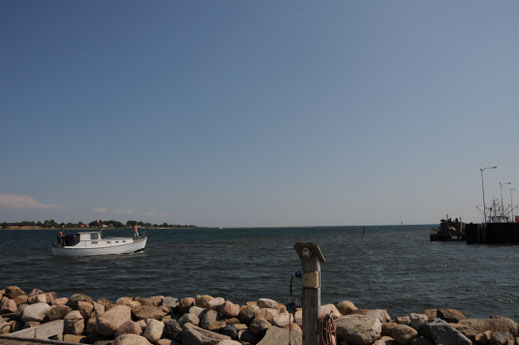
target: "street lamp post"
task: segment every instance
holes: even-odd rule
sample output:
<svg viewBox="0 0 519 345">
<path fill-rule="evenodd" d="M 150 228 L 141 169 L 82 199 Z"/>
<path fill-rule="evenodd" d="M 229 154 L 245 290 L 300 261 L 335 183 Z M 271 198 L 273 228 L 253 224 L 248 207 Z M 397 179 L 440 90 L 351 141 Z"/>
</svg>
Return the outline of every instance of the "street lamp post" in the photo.
<svg viewBox="0 0 519 345">
<path fill-rule="evenodd" d="M 482 185 L 483 204 L 484 214 L 484 223 L 486 223 L 487 222 L 486 211 L 485 197 L 484 188 L 483 171 L 484 171 L 488 169 L 496 169 L 497 167 L 498 166 L 494 166 L 490 167 L 480 168 L 481 177 Z"/>
<path fill-rule="evenodd" d="M 513 190 L 517 190 L 515 188 L 511 188 L 510 191 L 511 208 L 511 221 L 514 222 L 515 222 L 513 211 L 514 209 L 513 203 L 512 192 Z"/>
<path fill-rule="evenodd" d="M 501 221 L 503 220 L 505 215 L 504 204 L 502 192 L 502 189 L 503 185 L 511 185 L 511 182 L 507 182 L 505 183 L 499 182 L 500 189 L 501 203 Z"/>
</svg>

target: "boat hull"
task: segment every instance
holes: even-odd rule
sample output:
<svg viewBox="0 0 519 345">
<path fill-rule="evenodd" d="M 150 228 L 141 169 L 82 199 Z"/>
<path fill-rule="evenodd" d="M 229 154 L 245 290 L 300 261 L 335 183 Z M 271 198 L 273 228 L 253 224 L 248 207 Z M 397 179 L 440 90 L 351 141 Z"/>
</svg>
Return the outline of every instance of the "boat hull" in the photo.
<svg viewBox="0 0 519 345">
<path fill-rule="evenodd" d="M 95 247 L 79 247 L 75 246 L 69 247 L 52 247 L 52 251 L 54 256 L 71 256 L 75 257 L 84 256 L 112 255 L 123 254 L 128 254 L 138 252 L 144 250 L 147 241 L 147 237 L 142 238 L 128 243 L 124 243 L 116 245 Z"/>
</svg>

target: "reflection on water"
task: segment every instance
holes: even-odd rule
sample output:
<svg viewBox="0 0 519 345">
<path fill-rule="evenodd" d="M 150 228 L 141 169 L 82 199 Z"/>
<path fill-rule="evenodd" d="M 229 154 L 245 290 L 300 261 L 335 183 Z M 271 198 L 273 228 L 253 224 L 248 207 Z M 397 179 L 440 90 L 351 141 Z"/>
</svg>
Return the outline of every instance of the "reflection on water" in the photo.
<svg viewBox="0 0 519 345">
<path fill-rule="evenodd" d="M 145 252 L 129 255 L 77 258 L 61 258 L 51 256 L 50 242 L 56 239 L 57 231 L 44 230 L 26 231 L 0 231 L 0 287 L 18 285 L 27 290 L 38 288 L 55 291 L 62 297 L 79 292 L 95 297 L 148 296 L 160 294 L 181 297 L 207 293 L 240 303 L 266 296 L 285 303 L 289 293 L 289 281 L 292 273 L 300 269 L 300 262 L 293 248 L 295 241 L 315 242 L 320 245 L 327 261 L 322 267 L 323 273 L 322 299 L 324 303 L 349 299 L 362 308 L 386 308 L 394 316 L 417 312 L 433 307 L 446 307 L 457 308 L 470 316 L 485 317 L 492 315 L 503 315 L 519 320 L 519 276 L 517 272 L 519 254 L 517 246 L 466 245 L 462 243 L 442 243 L 428 241 L 428 231 L 431 226 L 366 227 L 366 235 L 362 237 L 362 227 L 332 227 L 304 228 L 161 230 L 149 231 L 148 245 Z M 105 231 L 105 235 L 131 236 L 131 230 Z"/>
</svg>

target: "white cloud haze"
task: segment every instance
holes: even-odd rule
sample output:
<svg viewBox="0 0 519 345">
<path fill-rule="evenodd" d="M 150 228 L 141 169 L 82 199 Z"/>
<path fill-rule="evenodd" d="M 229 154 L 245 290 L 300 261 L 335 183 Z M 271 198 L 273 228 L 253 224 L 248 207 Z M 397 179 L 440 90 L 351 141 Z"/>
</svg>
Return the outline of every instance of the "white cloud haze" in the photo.
<svg viewBox="0 0 519 345">
<path fill-rule="evenodd" d="M 135 212 L 134 211 L 129 209 L 127 210 L 122 210 L 118 209 L 112 212 L 115 214 L 120 214 L 133 215 Z"/>
<path fill-rule="evenodd" d="M 12 208 L 22 210 L 57 210 L 64 209 L 60 206 L 55 204 L 49 203 L 42 203 L 38 201 L 33 197 L 29 196 L 3 193 L 0 193 L 0 207 Z"/>
<path fill-rule="evenodd" d="M 118 215 L 122 214 L 131 215 L 135 214 L 135 212 L 134 211 L 130 209 L 126 210 L 117 209 L 113 211 L 111 211 L 107 208 L 103 207 L 97 207 L 99 208 L 94 208 L 92 211 L 95 213 L 108 213 Z"/>
</svg>

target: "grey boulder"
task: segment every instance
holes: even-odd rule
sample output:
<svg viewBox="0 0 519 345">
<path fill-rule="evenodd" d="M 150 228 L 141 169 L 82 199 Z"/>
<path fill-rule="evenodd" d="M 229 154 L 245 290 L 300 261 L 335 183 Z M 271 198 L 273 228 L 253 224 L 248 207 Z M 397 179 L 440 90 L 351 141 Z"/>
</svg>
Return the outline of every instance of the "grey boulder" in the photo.
<svg viewBox="0 0 519 345">
<path fill-rule="evenodd" d="M 378 319 L 362 315 L 358 315 L 354 314 L 340 317 L 335 321 L 336 325 L 336 333 L 339 341 L 344 340 L 350 344 L 359 345 L 366 345 L 371 344 L 380 337 L 382 330 L 382 324 Z"/>
<path fill-rule="evenodd" d="M 166 296 L 162 301 L 162 305 L 167 307 L 171 309 L 169 310 L 172 310 L 177 307 L 179 303 L 178 298 L 170 297 L 171 296 Z"/>
<path fill-rule="evenodd" d="M 405 345 L 409 344 L 415 339 L 418 337 L 418 331 L 413 328 L 407 325 L 400 324 L 402 325 L 397 325 L 392 331 L 392 337 L 400 344 Z"/>
<path fill-rule="evenodd" d="M 419 331 L 428 321 L 429 320 L 427 315 L 423 314 L 410 313 L 410 326 L 416 330 Z"/>
<path fill-rule="evenodd" d="M 70 312 L 64 317 L 64 333 L 69 334 L 73 334 L 78 335 L 82 334 L 85 325 L 83 316 L 81 315 L 80 311 L 76 310 L 74 310 Z"/>
<path fill-rule="evenodd" d="M 190 323 L 186 323 L 183 328 L 182 335 L 182 345 L 217 345 L 220 341 L 225 340 L 231 340 L 230 337 L 214 332 L 201 328 Z"/>
<path fill-rule="evenodd" d="M 187 313 L 183 315 L 178 319 L 178 323 L 183 327 L 185 324 L 190 323 L 196 325 L 198 325 L 200 322 L 199 318 L 195 315 L 193 314 Z"/>
<path fill-rule="evenodd" d="M 182 328 L 178 322 L 178 321 L 173 319 L 165 322 L 164 334 L 166 338 L 171 339 L 177 342 L 180 342 L 182 338 Z"/>
<path fill-rule="evenodd" d="M 35 321 L 42 322 L 51 308 L 47 303 L 36 303 L 34 304 L 28 305 L 23 311 L 22 317 L 22 321 L 26 322 L 31 321 Z"/>
<path fill-rule="evenodd" d="M 116 345 L 151 345 L 151 343 L 145 338 L 139 335 L 133 334 L 123 334 L 116 338 L 113 344 Z"/>
<path fill-rule="evenodd" d="M 267 330 L 265 335 L 261 341 L 256 345 L 302 345 L 302 333 L 298 331 L 290 331 L 286 329 L 276 327 L 272 327 Z"/>
<path fill-rule="evenodd" d="M 508 345 L 510 341 L 513 343 L 514 338 L 512 334 L 510 332 L 506 331 L 497 331 L 492 334 L 490 341 L 490 345 Z"/>
<path fill-rule="evenodd" d="M 481 333 L 489 330 L 493 332 L 502 331 L 507 331 L 511 333 L 516 337 L 519 336 L 519 328 L 518 324 L 514 321 L 508 318 L 496 317 L 497 318 L 481 319 L 468 319 L 460 320 L 459 323 L 460 325 L 467 326 L 473 329 L 477 333 Z"/>
<path fill-rule="evenodd" d="M 59 319 L 63 319 L 72 309 L 69 307 L 65 305 L 56 305 L 52 307 L 51 307 L 46 316 L 49 321 L 54 321 Z"/>
<path fill-rule="evenodd" d="M 140 305 L 132 308 L 132 312 L 135 317 L 137 320 L 144 319 L 153 319 L 160 320 L 169 313 L 162 308 L 163 307 L 159 307 L 147 305 Z"/>
<path fill-rule="evenodd" d="M 107 311 L 102 315 L 98 316 L 97 321 L 97 333 L 101 335 L 109 336 L 113 336 L 119 327 L 126 322 L 131 320 L 131 311 L 130 307 L 123 305 L 116 305 Z"/>
<path fill-rule="evenodd" d="M 91 297 L 87 295 L 81 294 L 74 294 L 68 299 L 67 304 L 67 305 L 73 309 L 77 309 L 78 307 L 78 302 L 81 301 L 85 301 L 91 303 L 93 303 L 93 301 Z"/>
<path fill-rule="evenodd" d="M 366 314 L 366 316 L 378 319 L 381 323 L 384 323 L 392 321 L 389 315 L 385 309 L 374 309 L 372 310 L 368 310 Z"/>
<path fill-rule="evenodd" d="M 249 325 L 249 329 L 253 334 L 261 339 L 265 334 L 267 330 L 271 327 L 271 323 L 263 319 L 254 319 Z"/>
<path fill-rule="evenodd" d="M 141 335 L 142 333 L 142 329 L 137 322 L 129 321 L 127 321 L 121 325 L 116 331 L 114 337 L 116 338 L 124 334 L 132 334 Z"/>
<path fill-rule="evenodd" d="M 437 318 L 423 326 L 420 333 L 437 344 L 462 345 L 472 345 L 472 342 L 464 335 L 459 331 L 454 328 L 445 321 Z"/>
<path fill-rule="evenodd" d="M 150 319 L 148 322 L 146 327 L 143 333 L 143 336 L 150 341 L 150 342 L 155 343 L 160 339 L 161 339 L 164 329 L 164 323 L 160 321 L 154 319 Z"/>
</svg>

